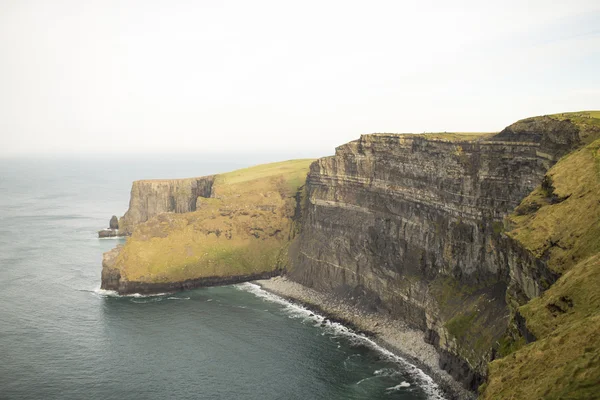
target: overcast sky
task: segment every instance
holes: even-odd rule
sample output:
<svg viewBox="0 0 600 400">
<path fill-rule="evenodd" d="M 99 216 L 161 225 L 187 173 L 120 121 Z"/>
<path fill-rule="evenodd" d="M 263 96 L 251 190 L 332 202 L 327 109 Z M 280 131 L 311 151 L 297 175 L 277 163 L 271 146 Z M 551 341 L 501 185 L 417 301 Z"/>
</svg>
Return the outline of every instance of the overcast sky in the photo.
<svg viewBox="0 0 600 400">
<path fill-rule="evenodd" d="M 29 153 L 238 152 L 313 151 L 316 155 L 333 153 L 334 147 L 370 132 L 495 131 L 525 116 L 600 108 L 600 1 L 458 1 L 288 1 L 76 0 L 54 1 L 0 0 L 0 155 Z"/>
</svg>

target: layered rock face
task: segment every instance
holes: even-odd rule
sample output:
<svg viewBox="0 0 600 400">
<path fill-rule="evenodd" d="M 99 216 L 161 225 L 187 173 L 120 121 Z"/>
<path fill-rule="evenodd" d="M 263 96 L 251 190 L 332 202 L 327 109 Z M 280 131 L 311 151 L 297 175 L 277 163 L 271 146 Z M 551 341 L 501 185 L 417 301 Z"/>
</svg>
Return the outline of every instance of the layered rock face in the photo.
<svg viewBox="0 0 600 400">
<path fill-rule="evenodd" d="M 364 135 L 358 140 L 337 148 L 335 156 L 323 158 L 312 164 L 306 186 L 307 196 L 303 207 L 302 230 L 292 247 L 290 278 L 321 291 L 335 293 L 351 302 L 404 320 L 426 332 L 428 339 L 440 348 L 443 366 L 468 387 L 476 388 L 485 376 L 488 361 L 494 357 L 494 344 L 504 335 L 511 313 L 505 299 L 508 290 L 510 297 L 521 303 L 539 294 L 557 278 L 540 260 L 532 256 L 516 242 L 502 234 L 504 217 L 541 182 L 545 173 L 556 161 L 579 143 L 578 128 L 569 122 L 537 119 L 531 123 L 522 121 L 493 136 L 469 137 L 458 135 L 400 135 L 382 134 Z"/>
<path fill-rule="evenodd" d="M 212 194 L 212 188 L 215 176 L 206 176 L 197 178 L 158 180 L 142 180 L 133 182 L 128 210 L 119 222 L 121 234 L 130 235 L 136 225 L 144 222 L 157 215 L 167 212 L 184 213 L 196 211 L 198 198 L 210 198 Z"/>
</svg>

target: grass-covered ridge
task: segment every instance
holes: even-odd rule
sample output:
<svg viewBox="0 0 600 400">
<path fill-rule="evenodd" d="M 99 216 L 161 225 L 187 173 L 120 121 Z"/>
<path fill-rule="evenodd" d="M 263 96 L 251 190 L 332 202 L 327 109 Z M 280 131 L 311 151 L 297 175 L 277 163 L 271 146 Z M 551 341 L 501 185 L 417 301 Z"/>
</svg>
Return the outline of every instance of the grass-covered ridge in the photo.
<svg viewBox="0 0 600 400">
<path fill-rule="evenodd" d="M 116 258 L 114 267 L 119 269 L 122 280 L 151 283 L 175 282 L 206 277 L 219 276 L 223 277 L 256 273 L 285 267 L 287 246 L 289 241 L 295 207 L 295 195 L 304 182 L 309 166 L 313 160 L 305 159 L 261 165 L 215 176 L 212 198 L 198 198 L 196 211 L 182 214 L 163 213 L 137 226 Z"/>
<path fill-rule="evenodd" d="M 549 115 L 549 117 L 560 121 L 567 120 L 577 126 L 580 130 L 580 137 L 585 144 L 588 144 L 600 138 L 600 111 L 581 111 L 579 112 L 571 112 Z"/>
<path fill-rule="evenodd" d="M 475 141 L 484 140 L 491 137 L 498 132 L 441 132 L 437 133 L 433 133 L 413 134 L 417 137 L 422 137 L 428 139 L 441 140 L 455 142 Z"/>
<path fill-rule="evenodd" d="M 482 392 L 485 399 L 533 398 L 558 399 L 586 399 L 597 398 L 600 385 L 600 219 L 600 139 L 564 157 L 547 173 L 543 184 L 528 196 L 508 219 L 508 235 L 517 240 L 538 257 L 546 261 L 549 267 L 562 275 L 548 290 L 519 309 L 520 314 L 525 318 L 527 327 L 538 340 L 490 364 L 488 384 Z M 597 111 L 583 114 L 600 116 Z M 564 117 L 574 118 L 571 114 L 559 114 Z M 599 126 L 594 120 L 589 126 Z M 596 132 L 592 127 L 588 132 Z"/>
</svg>

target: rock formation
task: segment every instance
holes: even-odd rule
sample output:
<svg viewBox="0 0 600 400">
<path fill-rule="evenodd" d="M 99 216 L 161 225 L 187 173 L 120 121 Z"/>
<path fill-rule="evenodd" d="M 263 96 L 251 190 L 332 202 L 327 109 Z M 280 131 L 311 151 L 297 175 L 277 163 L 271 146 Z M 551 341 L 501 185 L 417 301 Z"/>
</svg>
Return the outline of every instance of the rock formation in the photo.
<svg viewBox="0 0 600 400">
<path fill-rule="evenodd" d="M 119 228 L 118 220 L 117 216 L 113 215 L 109 223 L 109 228 L 114 230 L 118 230 Z"/>
<path fill-rule="evenodd" d="M 215 176 L 203 177 L 182 179 L 148 180 L 135 181 L 132 186 L 129 206 L 128 210 L 119 222 L 122 234 L 130 235 L 136 225 L 142 223 L 159 214 L 168 212 L 181 213 L 192 212 L 196 210 L 198 198 L 212 198 L 212 188 Z"/>
<path fill-rule="evenodd" d="M 519 121 L 496 134 L 371 134 L 337 148 L 335 155 L 312 162 L 303 190 L 297 169 L 293 178 L 277 175 L 289 183 L 244 180 L 244 188 L 219 184 L 219 176 L 177 181 L 135 181 L 129 209 L 119 224 L 121 230 L 134 234 L 124 247 L 105 254 L 102 286 L 125 292 L 184 288 L 253 278 L 255 273 L 275 274 L 285 270 L 290 279 L 370 312 L 384 313 L 423 331 L 426 339 L 440 351 L 441 366 L 472 391 L 479 388 L 485 398 L 508 398 L 549 397 L 548 392 L 588 394 L 600 375 L 600 345 L 592 338 L 594 329 L 600 329 L 600 301 L 593 288 L 600 276 L 600 112 L 583 112 L 531 118 Z M 263 268 L 242 268 L 233 273 L 230 265 L 243 265 L 246 258 L 251 266 L 261 264 Z M 547 346 L 563 347 L 568 356 L 554 356 Z M 234 252 L 234 258 L 214 257 L 215 251 Z M 538 371 L 528 381 L 520 380 L 525 371 Z M 244 209 L 236 197 L 249 196 Z M 593 344 L 580 344 L 579 333 Z M 195 247 L 199 237 L 207 246 Z M 249 252 L 247 245 L 262 243 Z M 543 372 L 543 367 L 554 368 L 552 373 Z"/>
<path fill-rule="evenodd" d="M 101 238 L 106 238 L 122 236 L 119 232 L 118 219 L 114 214 L 110 219 L 109 224 L 109 228 L 98 231 L 98 237 Z"/>
<path fill-rule="evenodd" d="M 296 197 L 305 179 L 311 160 L 294 160 L 259 166 L 214 176 L 181 180 L 134 181 L 129 209 L 120 222 L 121 230 L 132 234 L 125 245 L 105 254 L 103 259 L 102 288 L 115 290 L 123 294 L 160 292 L 231 283 L 270 277 L 281 273 L 287 265 L 287 247 L 295 231 Z"/>
<path fill-rule="evenodd" d="M 302 229 L 291 248 L 290 278 L 319 291 L 336 294 L 348 302 L 394 316 L 424 331 L 428 340 L 439 348 L 443 367 L 473 391 L 486 379 L 488 362 L 499 355 L 501 344 L 523 338 L 530 341 L 536 338 L 527 328 L 517 308 L 537 297 L 559 277 L 559 272 L 547 266 L 547 258 L 534 254 L 520 241 L 505 233 L 504 218 L 543 181 L 545 174 L 562 156 L 600 136 L 600 129 L 594 124 L 577 124 L 565 118 L 538 117 L 517 122 L 496 135 L 467 136 L 454 134 L 426 135 L 399 135 L 381 134 L 363 135 L 360 139 L 337 148 L 335 156 L 320 159 L 312 165 L 306 184 L 306 199 L 302 209 Z"/>
</svg>

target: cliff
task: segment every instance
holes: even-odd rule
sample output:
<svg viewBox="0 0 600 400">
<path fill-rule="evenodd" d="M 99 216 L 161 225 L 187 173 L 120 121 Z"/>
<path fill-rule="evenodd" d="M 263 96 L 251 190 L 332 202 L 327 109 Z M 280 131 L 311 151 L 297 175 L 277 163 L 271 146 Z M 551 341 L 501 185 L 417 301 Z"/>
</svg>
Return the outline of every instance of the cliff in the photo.
<svg viewBox="0 0 600 400">
<path fill-rule="evenodd" d="M 209 198 L 213 196 L 212 187 L 216 176 L 207 176 L 196 178 L 161 180 L 142 180 L 133 182 L 128 210 L 119 222 L 119 234 L 124 235 L 130 235 L 136 225 L 142 223 L 159 214 L 168 212 L 181 213 L 194 212 L 197 208 L 198 198 Z"/>
<path fill-rule="evenodd" d="M 481 389 L 484 399 L 507 398 L 584 399 L 597 398 L 600 381 L 600 294 L 597 290 L 600 286 L 600 139 L 564 157 L 547 173 L 542 182 L 507 218 L 507 236 L 519 243 L 538 260 L 543 260 L 544 264 L 560 278 L 542 294 L 517 309 L 529 335 L 537 340 L 525 347 L 518 337 L 513 337 L 512 353 L 491 363 L 489 367 L 489 382 Z M 596 124 L 600 129 L 600 119 Z"/>
<path fill-rule="evenodd" d="M 125 245 L 104 255 L 101 287 L 122 293 L 163 291 L 234 282 L 286 273 L 288 278 L 367 313 L 379 313 L 423 331 L 425 339 L 440 352 L 440 366 L 471 390 L 479 389 L 482 398 L 594 398 L 600 381 L 600 297 L 597 290 L 600 279 L 600 112 L 592 111 L 529 118 L 515 123 L 498 133 L 372 134 L 336 148 L 335 156 L 261 166 L 212 177 L 173 181 L 135 181 L 130 206 L 119 227 L 132 234 Z"/>
<path fill-rule="evenodd" d="M 201 286 L 232 283 L 273 276 L 281 273 L 287 265 L 287 246 L 294 233 L 294 218 L 296 214 L 296 197 L 304 181 L 311 160 L 295 160 L 264 165 L 209 177 L 180 180 L 142 181 L 134 182 L 129 209 L 119 224 L 132 233 L 125 245 L 105 254 L 103 259 L 102 288 L 125 293 L 147 293 L 177 290 Z"/>
<path fill-rule="evenodd" d="M 588 115 L 563 115 L 529 118 L 518 122 L 495 135 L 472 135 L 450 134 L 414 135 L 371 134 L 337 148 L 335 156 L 320 159 L 312 165 L 307 180 L 301 232 L 290 249 L 291 263 L 289 277 L 300 283 L 323 292 L 335 293 L 347 302 L 401 319 L 424 331 L 428 340 L 439 348 L 443 366 L 468 387 L 475 389 L 486 380 L 488 362 L 535 338 L 517 308 L 543 293 L 563 272 L 548 265 L 548 257 L 533 251 L 518 236 L 505 234 L 504 218 L 541 184 L 547 171 L 564 155 L 600 136 L 595 120 Z"/>
</svg>

